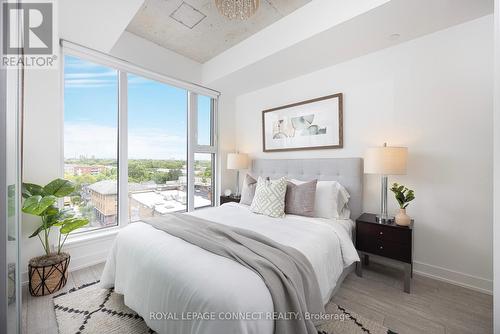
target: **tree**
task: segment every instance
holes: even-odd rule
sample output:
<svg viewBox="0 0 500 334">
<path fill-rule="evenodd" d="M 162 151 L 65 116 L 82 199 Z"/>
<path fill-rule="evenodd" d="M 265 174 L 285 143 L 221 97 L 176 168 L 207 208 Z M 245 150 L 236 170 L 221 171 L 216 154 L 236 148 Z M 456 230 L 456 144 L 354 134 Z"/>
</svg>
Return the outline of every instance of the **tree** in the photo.
<svg viewBox="0 0 500 334">
<path fill-rule="evenodd" d="M 164 172 L 155 172 L 153 175 L 153 181 L 157 184 L 165 184 L 169 179 L 169 174 Z"/>
<path fill-rule="evenodd" d="M 173 181 L 178 180 L 181 175 L 182 177 L 182 171 L 179 169 L 173 169 L 168 172 L 168 181 Z"/>
<path fill-rule="evenodd" d="M 148 172 L 144 165 L 135 161 L 130 163 L 129 164 L 128 168 L 129 172 L 129 180 L 140 183 L 140 182 L 147 181 L 148 179 Z"/>
</svg>

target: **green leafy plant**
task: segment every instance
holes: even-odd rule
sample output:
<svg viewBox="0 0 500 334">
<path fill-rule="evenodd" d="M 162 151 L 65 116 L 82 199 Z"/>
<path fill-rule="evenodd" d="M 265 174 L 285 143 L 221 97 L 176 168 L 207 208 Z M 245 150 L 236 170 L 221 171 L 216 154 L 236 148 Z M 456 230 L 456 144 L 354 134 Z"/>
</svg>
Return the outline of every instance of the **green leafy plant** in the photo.
<svg viewBox="0 0 500 334">
<path fill-rule="evenodd" d="M 80 217 L 76 217 L 73 211 L 69 209 L 61 209 L 57 207 L 57 200 L 69 195 L 75 190 L 75 186 L 71 181 L 62 179 L 55 179 L 43 187 L 39 185 L 30 183 L 23 183 L 22 188 L 22 195 L 24 199 L 22 210 L 25 213 L 40 217 L 41 219 L 41 224 L 28 238 L 38 237 L 47 256 L 51 254 L 49 241 L 49 237 L 52 227 L 59 227 L 59 232 L 57 250 L 57 254 L 60 254 L 67 237 L 72 232 L 88 224 L 88 219 Z"/>
<path fill-rule="evenodd" d="M 415 199 L 414 192 L 413 190 L 409 189 L 406 187 L 397 183 L 393 183 L 391 190 L 394 194 L 397 201 L 401 209 L 406 209 L 410 202 Z"/>
</svg>

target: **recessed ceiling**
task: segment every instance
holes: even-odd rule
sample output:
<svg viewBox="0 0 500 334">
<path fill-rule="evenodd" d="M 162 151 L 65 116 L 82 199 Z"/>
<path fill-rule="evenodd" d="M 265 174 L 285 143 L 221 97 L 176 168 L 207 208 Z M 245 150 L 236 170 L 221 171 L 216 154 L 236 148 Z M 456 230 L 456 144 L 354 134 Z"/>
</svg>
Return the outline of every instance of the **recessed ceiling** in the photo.
<svg viewBox="0 0 500 334">
<path fill-rule="evenodd" d="M 246 20 L 230 20 L 220 14 L 217 9 L 214 0 L 146 0 L 127 28 L 128 31 L 150 41 L 201 63 L 205 62 L 301 7 L 312 0 L 261 0 L 259 9 L 256 14 Z"/>
</svg>

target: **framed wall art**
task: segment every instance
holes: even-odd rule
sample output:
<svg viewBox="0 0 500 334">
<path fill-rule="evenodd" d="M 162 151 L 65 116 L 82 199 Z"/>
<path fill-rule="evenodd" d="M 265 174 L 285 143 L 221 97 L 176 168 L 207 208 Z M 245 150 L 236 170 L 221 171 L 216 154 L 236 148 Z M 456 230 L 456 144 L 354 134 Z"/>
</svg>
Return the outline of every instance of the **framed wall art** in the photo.
<svg viewBox="0 0 500 334">
<path fill-rule="evenodd" d="M 340 93 L 266 110 L 262 111 L 263 151 L 268 152 L 321 149 L 334 149 L 343 147 L 343 95 Z"/>
</svg>

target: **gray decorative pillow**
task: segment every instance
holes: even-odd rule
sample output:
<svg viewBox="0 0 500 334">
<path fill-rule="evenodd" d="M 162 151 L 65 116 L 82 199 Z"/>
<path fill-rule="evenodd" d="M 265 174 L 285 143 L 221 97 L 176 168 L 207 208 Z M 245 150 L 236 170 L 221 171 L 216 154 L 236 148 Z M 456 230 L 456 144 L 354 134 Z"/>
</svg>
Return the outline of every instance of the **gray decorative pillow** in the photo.
<svg viewBox="0 0 500 334">
<path fill-rule="evenodd" d="M 285 207 L 285 199 L 287 182 L 285 177 L 275 180 L 267 180 L 259 176 L 257 183 L 255 195 L 250 208 L 252 212 L 265 215 L 276 218 L 283 217 L 285 213 L 284 211 Z"/>
<path fill-rule="evenodd" d="M 247 174 L 246 173 L 245 181 L 244 179 L 241 195 L 240 204 L 251 205 L 255 194 L 257 184 L 257 180 L 255 179 L 251 176 Z"/>
<path fill-rule="evenodd" d="M 285 211 L 287 214 L 291 214 L 311 217 L 314 216 L 315 201 L 315 197 L 317 184 L 317 180 L 306 182 L 304 183 L 296 184 L 287 180 L 287 186 L 285 204 Z"/>
</svg>

